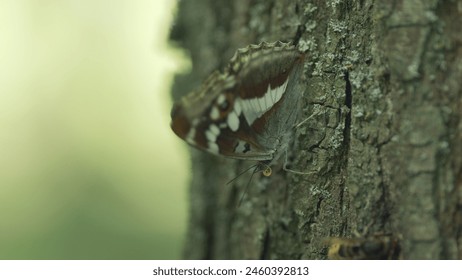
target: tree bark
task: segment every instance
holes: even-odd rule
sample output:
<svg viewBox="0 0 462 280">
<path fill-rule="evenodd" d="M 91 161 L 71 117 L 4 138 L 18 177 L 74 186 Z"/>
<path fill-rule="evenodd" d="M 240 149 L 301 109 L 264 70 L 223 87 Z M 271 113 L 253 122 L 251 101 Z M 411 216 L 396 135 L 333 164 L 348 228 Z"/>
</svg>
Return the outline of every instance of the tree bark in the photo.
<svg viewBox="0 0 462 280">
<path fill-rule="evenodd" d="M 252 163 L 219 158 L 192 149 L 193 177 L 190 190 L 190 221 L 184 257 L 190 259 L 325 259 L 327 252 L 325 238 L 333 236 L 349 237 L 388 234 L 399 237 L 401 250 L 400 259 L 462 259 L 462 92 L 461 88 L 462 72 L 462 5 L 460 1 L 415 0 L 385 1 L 358 0 L 306 1 L 302 0 L 246 1 L 195 0 L 180 2 L 176 24 L 171 37 L 190 53 L 194 69 L 190 74 L 177 77 L 173 90 L 175 99 L 195 88 L 215 69 L 222 69 L 237 49 L 252 43 L 280 41 L 294 41 L 302 52 L 306 52 L 304 106 L 302 120 L 314 116 L 296 130 L 288 159 L 291 169 L 306 172 L 303 176 L 282 170 L 283 158 L 273 165 L 273 176 L 254 176 L 247 190 L 249 175 L 240 176 L 230 184 L 226 184 Z"/>
</svg>

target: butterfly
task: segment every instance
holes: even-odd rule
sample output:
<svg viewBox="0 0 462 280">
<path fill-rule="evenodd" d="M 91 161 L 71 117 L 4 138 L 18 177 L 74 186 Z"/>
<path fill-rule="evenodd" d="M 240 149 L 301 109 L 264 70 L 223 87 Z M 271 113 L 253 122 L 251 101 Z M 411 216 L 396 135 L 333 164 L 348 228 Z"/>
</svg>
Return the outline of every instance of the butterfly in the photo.
<svg viewBox="0 0 462 280">
<path fill-rule="evenodd" d="M 304 86 L 302 80 L 305 54 L 298 51 L 295 45 L 278 41 L 273 43 L 263 42 L 257 45 L 250 45 L 237 51 L 223 71 L 215 71 L 208 77 L 199 89 L 188 94 L 175 103 L 171 112 L 171 127 L 174 133 L 189 144 L 201 150 L 217 155 L 236 159 L 257 161 L 269 167 L 269 163 L 278 158 L 282 151 L 286 151 L 294 127 L 299 116 Z"/>
</svg>

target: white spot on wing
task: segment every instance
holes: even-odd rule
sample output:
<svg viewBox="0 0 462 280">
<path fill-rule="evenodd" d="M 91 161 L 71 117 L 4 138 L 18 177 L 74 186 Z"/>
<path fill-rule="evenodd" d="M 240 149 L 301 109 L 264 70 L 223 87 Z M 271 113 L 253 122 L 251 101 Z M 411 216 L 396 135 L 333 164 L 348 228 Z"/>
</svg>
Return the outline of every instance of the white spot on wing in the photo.
<svg viewBox="0 0 462 280">
<path fill-rule="evenodd" d="M 221 105 L 226 101 L 226 98 L 224 94 L 220 94 L 220 95 L 217 99 L 217 103 Z"/>
<path fill-rule="evenodd" d="M 220 131 L 220 130 L 215 124 L 212 124 L 209 126 L 209 130 L 214 133 L 214 134 L 219 135 Z"/>
<path fill-rule="evenodd" d="M 251 105 L 251 106 L 254 110 L 256 112 L 260 112 L 261 110 L 261 108 L 260 108 L 258 100 L 260 98 L 252 98 L 254 99 L 249 99 L 249 101 Z"/>
<path fill-rule="evenodd" d="M 260 106 L 260 111 L 264 111 L 268 109 L 267 108 L 271 107 L 273 103 L 271 100 L 271 89 L 269 84 L 266 92 L 262 97 L 257 99 L 258 102 Z M 268 105 L 266 104 L 266 100 L 269 99 Z"/>
<path fill-rule="evenodd" d="M 219 109 L 215 106 L 213 106 L 210 112 L 210 118 L 213 120 L 217 120 L 220 116 Z"/>
<path fill-rule="evenodd" d="M 211 152 L 211 153 L 218 154 L 219 152 L 219 148 L 216 142 L 217 138 L 218 137 L 220 133 L 220 129 L 214 124 L 211 124 L 208 128 L 205 133 L 205 135 L 207 139 L 207 150 Z"/>
<path fill-rule="evenodd" d="M 248 124 L 252 124 L 254 120 L 258 117 L 257 112 L 252 106 L 251 102 L 248 100 L 241 100 L 241 105 L 242 103 L 244 117 L 246 118 Z"/>
<path fill-rule="evenodd" d="M 273 102 L 273 105 L 282 98 L 282 96 L 286 90 L 288 82 L 288 78 L 282 85 L 278 87 L 273 89 L 269 89 L 271 92 L 271 94 L 269 94 L 271 96 L 272 100 L 275 100 L 275 102 Z M 268 94 L 267 94 L 264 96 L 268 96 Z"/>
<path fill-rule="evenodd" d="M 239 117 L 240 113 L 241 115 L 242 109 L 238 98 L 237 100 L 235 100 L 234 106 L 234 110 Z"/>
<path fill-rule="evenodd" d="M 208 142 L 216 142 L 217 137 L 218 135 L 214 133 L 210 130 L 210 129 L 206 131 L 205 133 L 206 139 L 207 137 Z"/>
<path fill-rule="evenodd" d="M 185 136 L 185 141 L 190 144 L 195 145 L 196 145 L 195 141 L 194 139 L 196 134 L 196 130 L 195 127 L 192 127 L 189 131 L 186 137 Z"/>
<path fill-rule="evenodd" d="M 269 110 L 281 99 L 283 95 L 286 90 L 288 83 L 288 78 L 282 85 L 273 89 L 272 89 L 269 84 L 267 90 L 263 97 L 258 98 L 244 99 L 236 99 L 235 103 L 240 103 L 242 106 L 242 110 L 245 118 L 249 125 L 252 125 L 255 120 L 260 117 Z"/>
<path fill-rule="evenodd" d="M 208 148 L 207 150 L 212 153 L 215 154 L 219 154 L 219 148 L 217 144 L 218 143 L 212 142 L 208 142 Z"/>
<path fill-rule="evenodd" d="M 239 119 L 237 115 L 234 111 L 233 111 L 229 113 L 227 120 L 228 127 L 234 132 L 238 130 L 239 126 Z"/>
<path fill-rule="evenodd" d="M 247 150 L 248 151 L 245 146 L 247 142 L 239 140 L 237 145 L 234 151 L 237 153 L 243 154 L 241 153 L 243 153 Z"/>
</svg>

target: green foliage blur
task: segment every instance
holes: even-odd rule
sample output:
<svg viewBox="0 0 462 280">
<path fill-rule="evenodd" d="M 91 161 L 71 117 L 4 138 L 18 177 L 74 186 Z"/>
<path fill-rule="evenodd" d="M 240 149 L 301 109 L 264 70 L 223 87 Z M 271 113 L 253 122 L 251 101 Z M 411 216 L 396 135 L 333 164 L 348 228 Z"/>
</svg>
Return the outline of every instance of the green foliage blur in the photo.
<svg viewBox="0 0 462 280">
<path fill-rule="evenodd" d="M 171 0 L 152 1 L 148 0 L 135 1 L 71 0 L 24 1 L 7 0 L 0 2 L 0 259 L 180 259 L 186 216 L 186 195 L 185 188 L 188 177 L 185 147 L 171 132 L 169 126 L 170 97 L 169 91 L 174 71 L 178 71 L 185 64 L 179 52 L 169 48 L 167 41 L 169 27 L 172 23 L 176 2 Z"/>
</svg>

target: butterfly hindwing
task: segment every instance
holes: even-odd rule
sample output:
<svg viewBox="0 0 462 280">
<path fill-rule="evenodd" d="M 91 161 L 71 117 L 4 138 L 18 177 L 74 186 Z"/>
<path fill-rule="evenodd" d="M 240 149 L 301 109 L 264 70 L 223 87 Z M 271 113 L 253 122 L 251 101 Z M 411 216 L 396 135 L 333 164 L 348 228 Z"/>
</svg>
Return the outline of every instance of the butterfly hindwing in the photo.
<svg viewBox="0 0 462 280">
<path fill-rule="evenodd" d="M 174 132 L 188 143 L 200 149 L 215 154 L 233 158 L 264 161 L 273 159 L 275 153 L 282 141 L 281 137 L 292 128 L 296 120 L 300 98 L 302 94 L 299 80 L 303 67 L 303 61 L 304 55 L 298 52 L 293 45 L 277 42 L 272 44 L 263 43 L 238 50 L 228 66 L 223 73 L 215 72 L 205 81 L 201 89 L 186 96 L 175 105 L 172 111 L 172 128 Z"/>
</svg>

